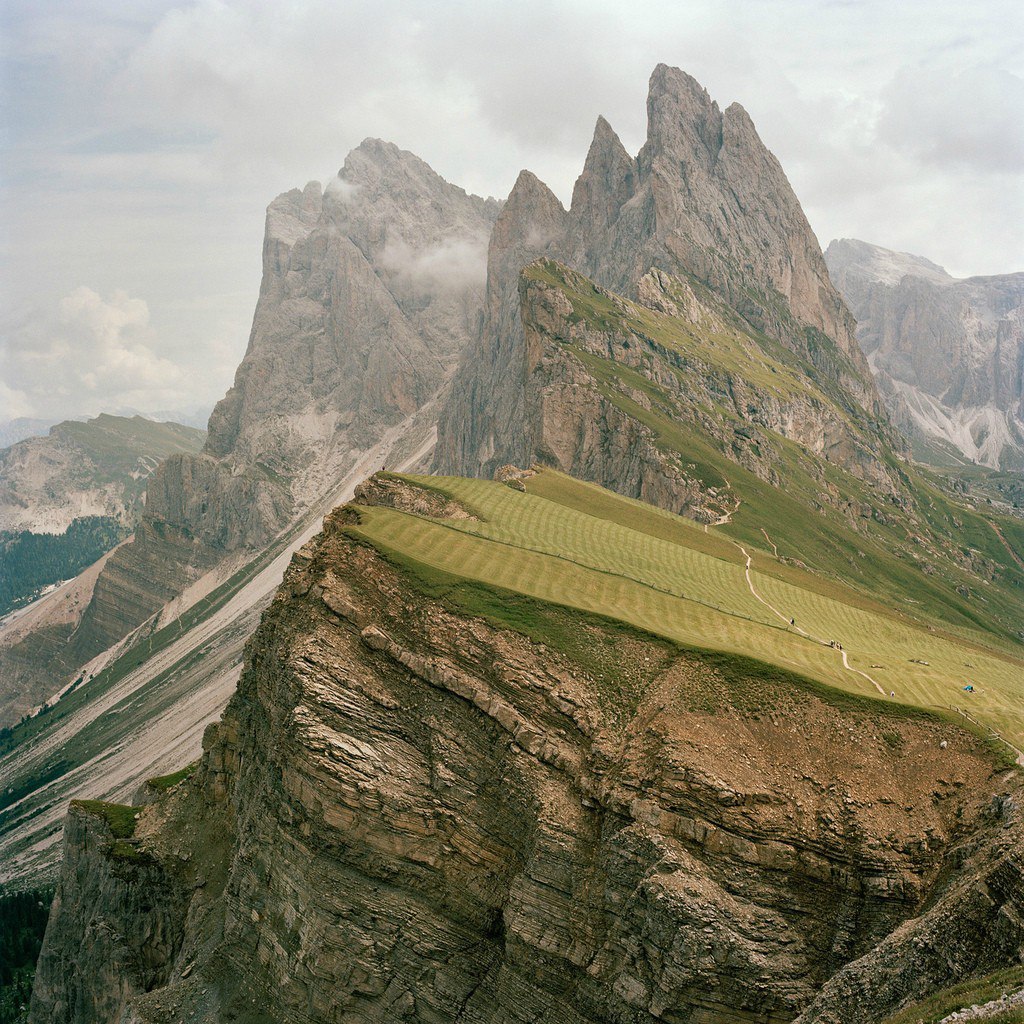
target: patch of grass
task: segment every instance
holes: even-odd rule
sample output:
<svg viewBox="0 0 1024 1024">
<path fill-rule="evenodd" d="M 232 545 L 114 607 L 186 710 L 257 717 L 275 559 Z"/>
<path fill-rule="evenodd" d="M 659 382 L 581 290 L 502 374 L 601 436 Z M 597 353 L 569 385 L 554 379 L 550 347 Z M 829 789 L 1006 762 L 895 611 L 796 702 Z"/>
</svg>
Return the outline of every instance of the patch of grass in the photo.
<svg viewBox="0 0 1024 1024">
<path fill-rule="evenodd" d="M 928 651 L 928 667 L 889 658 L 890 671 L 899 676 L 899 701 L 881 700 L 869 680 L 844 668 L 837 650 L 799 635 L 749 592 L 742 566 L 687 545 L 687 539 L 705 535 L 656 512 L 648 519 L 630 503 L 606 492 L 594 509 L 623 501 L 619 514 L 607 520 L 580 510 L 585 492 L 557 479 L 546 489 L 570 495 L 568 505 L 486 481 L 443 478 L 441 486 L 485 512 L 488 522 L 431 521 L 387 508 L 360 508 L 360 522 L 348 528 L 350 535 L 367 540 L 460 608 L 537 638 L 551 629 L 550 610 L 540 614 L 537 603 L 573 610 L 560 629 L 572 631 L 573 616 L 598 616 L 607 627 L 607 620 L 703 654 L 707 660 L 720 656 L 742 666 L 746 679 L 804 678 L 803 686 L 819 686 L 830 701 L 869 701 L 861 707 L 889 715 L 934 713 L 947 722 L 951 713 L 936 710 L 959 699 L 958 669 L 969 654 L 977 677 L 986 679 L 986 696 L 971 706 L 975 714 L 1012 737 L 1024 735 L 1024 722 L 1019 711 L 1020 665 L 932 633 L 898 617 L 860 609 L 785 582 L 755 575 L 757 587 L 773 588 L 771 602 L 828 638 L 840 630 L 853 665 L 866 668 L 896 650 Z M 568 652 L 567 641 L 548 634 L 543 641 Z M 1005 764 L 1009 752 L 999 744 L 996 759 Z M 633 529 L 618 520 L 630 520 L 649 529 Z M 887 684 L 890 677 L 874 668 Z M 757 659 L 742 660 L 755 651 Z"/>
<path fill-rule="evenodd" d="M 1017 991 L 1024 987 L 1024 966 L 1017 965 L 944 989 L 936 994 L 885 1019 L 881 1024 L 935 1024 L 946 1016 L 967 1007 L 988 1002 L 1000 998 L 1003 994 Z M 987 1024 L 1016 1024 L 1024 1019 L 1024 1008 L 1015 1008 L 1001 1015 L 985 1019 Z"/>
<path fill-rule="evenodd" d="M 891 731 L 882 731 L 880 735 L 882 740 L 893 750 L 900 750 L 904 744 L 904 738 L 899 732 Z"/>
<path fill-rule="evenodd" d="M 95 800 L 73 800 L 70 804 L 81 809 L 90 815 L 101 818 L 107 823 L 115 839 L 126 840 L 134 837 L 136 825 L 136 818 L 139 811 L 138 807 Z"/>
<path fill-rule="evenodd" d="M 102 818 L 107 824 L 114 839 L 107 852 L 110 858 L 116 861 L 137 864 L 151 863 L 153 859 L 150 854 L 143 850 L 135 838 L 135 832 L 139 807 L 94 800 L 76 800 L 71 801 L 72 806 L 77 807 L 96 817 Z"/>
<path fill-rule="evenodd" d="M 744 560 L 734 544 L 717 532 L 706 532 L 698 524 L 672 513 L 576 479 L 554 470 L 546 470 L 524 481 L 527 492 L 601 520 L 616 523 L 631 530 L 687 547 L 726 561 L 742 564 Z"/>
<path fill-rule="evenodd" d="M 146 786 L 160 793 L 164 793 L 181 782 L 191 777 L 202 761 L 197 760 L 177 771 L 168 775 L 148 779 Z"/>
</svg>

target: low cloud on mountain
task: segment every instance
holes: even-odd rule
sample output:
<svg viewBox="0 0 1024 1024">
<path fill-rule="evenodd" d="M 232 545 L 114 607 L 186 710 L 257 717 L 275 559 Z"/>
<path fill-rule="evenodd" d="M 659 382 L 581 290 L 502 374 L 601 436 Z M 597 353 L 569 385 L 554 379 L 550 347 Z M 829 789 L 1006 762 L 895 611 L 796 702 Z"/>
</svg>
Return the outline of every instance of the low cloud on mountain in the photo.
<svg viewBox="0 0 1024 1024">
<path fill-rule="evenodd" d="M 656 0 L 642 10 L 612 2 L 522 0 L 512 18 L 505 3 L 304 0 L 288 5 L 222 0 L 160 0 L 127 6 L 114 0 L 11 0 L 0 13 L 7 77 L 0 84 L 6 117 L 5 173 L 0 200 L 0 300 L 7 310 L 33 308 L 53 320 L 62 299 L 84 285 L 110 303 L 116 291 L 146 297 L 155 334 L 144 344 L 154 359 L 193 369 L 207 401 L 223 393 L 244 350 L 259 284 L 262 210 L 275 195 L 314 178 L 330 181 L 346 153 L 368 135 L 388 139 L 420 156 L 450 180 L 477 194 L 505 196 L 523 166 L 531 169 L 567 203 L 596 117 L 603 113 L 632 152 L 644 140 L 643 96 L 646 78 L 659 61 L 686 68 L 724 103 L 739 99 L 785 168 L 820 240 L 851 235 L 928 256 L 960 276 L 1018 270 L 1024 205 L 1024 142 L 1021 135 L 1021 75 L 1017 5 L 1010 0 L 986 3 L 782 0 L 778 3 Z M 48 381 L 4 369 L 3 384 L 35 415 Z M 24 346 L 42 344 L 41 369 L 52 341 L 45 331 L 5 335 L 24 370 Z M 450 252 L 409 270 L 430 279 L 448 258 L 472 268 Z M 83 364 L 72 375 L 81 387 L 90 369 Z"/>
</svg>

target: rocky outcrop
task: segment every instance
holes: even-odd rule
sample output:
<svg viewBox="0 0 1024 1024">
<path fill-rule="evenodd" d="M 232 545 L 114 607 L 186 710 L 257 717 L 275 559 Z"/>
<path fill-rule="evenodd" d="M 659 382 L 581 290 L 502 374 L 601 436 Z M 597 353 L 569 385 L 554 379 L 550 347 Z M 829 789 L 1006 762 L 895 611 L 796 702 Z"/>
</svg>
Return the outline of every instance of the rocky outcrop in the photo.
<svg viewBox="0 0 1024 1024">
<path fill-rule="evenodd" d="M 648 139 L 635 159 L 629 156 L 605 119 L 600 119 L 568 212 L 535 176 L 522 172 L 495 226 L 489 247 L 486 319 L 479 344 L 468 350 L 440 426 L 437 465 L 444 472 L 490 475 L 502 463 L 519 461 L 524 424 L 521 389 L 523 340 L 516 301 L 518 275 L 525 265 L 540 257 L 554 258 L 625 298 L 638 299 L 640 283 L 652 269 L 700 282 L 745 320 L 749 330 L 774 338 L 803 362 L 810 377 L 843 395 L 840 400 L 873 416 L 878 412 L 877 397 L 863 356 L 854 339 L 852 317 L 830 281 L 818 244 L 779 164 L 760 141 L 747 114 L 736 103 L 722 112 L 700 85 L 680 70 L 660 65 L 652 75 L 648 103 Z"/>
<path fill-rule="evenodd" d="M 947 451 L 966 459 L 996 468 L 1024 469 L 1024 273 L 956 279 L 928 260 L 850 239 L 832 241 L 825 255 L 833 278 L 858 319 L 857 337 L 868 358 L 894 423 L 912 440 L 943 444 Z"/>
<path fill-rule="evenodd" d="M 1021 836 L 1017 781 L 996 771 L 982 742 L 926 714 L 880 719 L 869 703 L 832 705 L 794 680 L 759 676 L 755 666 L 707 659 L 585 617 L 565 626 L 595 652 L 613 643 L 619 688 L 563 650 L 458 611 L 436 587 L 361 539 L 358 505 L 330 516 L 322 537 L 299 552 L 249 648 L 247 668 L 223 720 L 206 736 L 204 761 L 192 778 L 140 811 L 128 855 L 152 867 L 123 869 L 109 837 L 95 840 L 79 816 L 72 819 L 58 901 L 48 929 L 30 1019 L 35 1024 L 78 1020 L 76 1006 L 94 1007 L 93 1021 L 403 1021 L 492 1024 L 529 1019 L 575 1022 L 750 1021 L 828 1020 L 828 992 L 845 992 L 848 1024 L 874 1022 L 921 989 L 962 979 L 993 959 L 1024 951 L 1014 863 Z M 365 490 L 363 499 L 443 514 L 442 497 L 384 479 Z M 115 978 L 99 967 L 109 945 L 137 940 L 154 954 L 144 962 L 122 958 Z M 867 968 L 886 943 L 903 981 L 880 984 Z M 105 936 L 95 955 L 82 940 L 91 922 Z"/>
<path fill-rule="evenodd" d="M 103 414 L 87 422 L 67 421 L 52 427 L 46 437 L 30 437 L 0 451 L 0 531 L 62 534 L 76 518 L 91 516 L 107 517 L 130 527 L 139 515 L 147 479 L 162 460 L 176 453 L 195 453 L 204 445 L 204 432 L 174 423 L 157 423 L 138 416 L 128 418 Z"/>
<path fill-rule="evenodd" d="M 479 327 L 484 294 L 486 240 L 500 206 L 449 184 L 414 155 L 370 138 L 350 154 L 337 177 L 324 189 L 316 182 L 281 195 L 268 207 L 263 255 L 263 277 L 248 347 L 230 390 L 213 411 L 203 452 L 165 460 L 149 482 L 144 513 L 133 542 L 118 550 L 103 570 L 80 625 L 58 664 L 39 661 L 39 671 L 58 689 L 78 667 L 131 632 L 204 573 L 230 555 L 242 561 L 264 550 L 283 529 L 328 495 L 366 449 L 380 441 L 385 432 L 440 399 L 461 352 Z M 429 411 L 421 434 L 430 430 Z"/>
<path fill-rule="evenodd" d="M 536 461 L 692 518 L 712 523 L 736 504 L 727 483 L 712 487 L 687 470 L 689 455 L 684 445 L 666 443 L 644 413 L 659 409 L 674 425 L 689 425 L 723 454 L 770 483 L 781 485 L 778 450 L 772 436 L 789 439 L 826 461 L 838 463 L 883 493 L 894 493 L 894 481 L 872 450 L 867 423 L 857 428 L 844 411 L 782 367 L 765 379 L 762 350 L 727 320 L 728 308 L 699 298 L 685 281 L 654 270 L 637 283 L 643 306 L 622 299 L 555 262 L 542 260 L 525 268 L 520 281 L 520 314 L 524 338 L 522 463 Z M 718 339 L 710 345 L 688 344 L 703 333 Z"/>
<path fill-rule="evenodd" d="M 43 945 L 33 996 L 33 1013 L 41 1020 L 92 1024 L 99 1021 L 118 1021 L 136 994 L 167 983 L 170 966 L 182 942 L 184 895 L 155 859 L 138 851 L 133 844 L 116 836 L 102 815 L 72 804 L 65 823 L 65 852 L 61 888 L 51 911 L 55 923 L 50 940 Z M 66 908 L 62 901 L 73 899 L 73 907 Z M 67 942 L 73 932 L 76 941 Z"/>
</svg>

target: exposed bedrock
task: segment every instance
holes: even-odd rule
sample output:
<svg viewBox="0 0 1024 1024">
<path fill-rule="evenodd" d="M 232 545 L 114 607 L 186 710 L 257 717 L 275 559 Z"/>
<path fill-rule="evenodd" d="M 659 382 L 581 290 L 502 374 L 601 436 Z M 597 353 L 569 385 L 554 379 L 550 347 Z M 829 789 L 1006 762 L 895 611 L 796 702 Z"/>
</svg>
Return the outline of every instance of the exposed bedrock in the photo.
<svg viewBox="0 0 1024 1024">
<path fill-rule="evenodd" d="M 975 737 L 929 716 L 883 717 L 869 705 L 832 704 L 796 685 L 760 676 L 754 663 L 715 662 L 591 620 L 571 620 L 589 650 L 612 652 L 616 676 L 434 599 L 358 537 L 358 510 L 348 506 L 329 518 L 323 538 L 301 550 L 248 649 L 247 669 L 221 724 L 210 729 L 198 774 L 141 812 L 132 847 L 143 862 L 116 870 L 114 853 L 73 817 L 58 905 L 48 929 L 31 1021 L 78 1021 L 71 1004 L 109 1007 L 95 1021 L 209 1021 L 632 1022 L 789 1021 L 795 1019 L 866 1024 L 902 1002 L 1024 951 L 1017 853 L 1022 832 L 1011 781 Z M 82 943 L 87 930 L 122 936 L 159 932 L 157 966 L 120 960 L 113 977 Z M 382 486 L 386 504 L 433 501 Z"/>
</svg>

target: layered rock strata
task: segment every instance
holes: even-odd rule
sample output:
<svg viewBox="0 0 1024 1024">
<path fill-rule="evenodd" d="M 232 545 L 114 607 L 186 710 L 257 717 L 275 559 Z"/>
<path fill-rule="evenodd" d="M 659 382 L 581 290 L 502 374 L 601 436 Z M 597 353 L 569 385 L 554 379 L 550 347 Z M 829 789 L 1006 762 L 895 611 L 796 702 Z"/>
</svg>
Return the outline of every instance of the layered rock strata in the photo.
<svg viewBox="0 0 1024 1024">
<path fill-rule="evenodd" d="M 884 495 L 896 490 L 887 468 L 879 462 L 863 423 L 859 431 L 828 396 L 807 386 L 795 368 L 781 363 L 765 373 L 765 352 L 735 324 L 738 318 L 704 289 L 702 302 L 688 282 L 656 270 L 642 277 L 636 288 L 643 304 L 627 302 L 557 263 L 544 259 L 528 266 L 520 277 L 519 299 L 524 349 L 522 384 L 524 430 L 521 457 L 524 464 L 536 461 L 698 520 L 713 521 L 733 510 L 736 500 L 727 483 L 711 488 L 688 470 L 689 455 L 664 443 L 643 415 L 659 405 L 673 423 L 686 424 L 718 448 L 724 456 L 780 487 L 778 438 L 791 440 L 824 461 L 840 465 Z"/>
<path fill-rule="evenodd" d="M 699 84 L 680 70 L 658 65 L 649 84 L 647 141 L 636 158 L 630 157 L 606 121 L 600 119 L 569 210 L 530 172 L 522 172 L 494 227 L 489 247 L 486 315 L 480 343 L 468 350 L 441 423 L 436 466 L 443 472 L 490 475 L 501 463 L 522 463 L 526 424 L 522 390 L 523 340 L 517 280 L 524 266 L 539 257 L 554 258 L 625 298 L 638 299 L 640 283 L 652 269 L 701 282 L 747 321 L 748 328 L 777 340 L 806 364 L 809 376 L 831 388 L 853 414 L 877 415 L 879 405 L 865 360 L 854 339 L 854 320 L 831 283 L 816 239 L 777 160 L 762 144 L 746 112 L 736 103 L 722 112 Z"/>
<path fill-rule="evenodd" d="M 322 537 L 299 552 L 249 648 L 247 668 L 222 722 L 207 734 L 204 760 L 193 778 L 140 811 L 133 838 L 117 840 L 75 811 L 68 830 L 64 874 L 40 964 L 30 1021 L 406 1021 L 489 1024 L 517 1021 L 606 1022 L 817 1021 L 869 1024 L 912 998 L 1024 951 L 1017 853 L 1021 837 L 1018 781 L 994 768 L 989 751 L 972 735 L 926 715 L 881 718 L 869 705 L 832 705 L 792 680 L 766 679 L 753 663 L 715 662 L 594 618 L 571 622 L 592 659 L 608 649 L 615 677 L 555 647 L 466 614 L 358 534 L 359 508 L 349 506 L 329 517 Z M 465 514 L 440 496 L 384 480 L 367 487 L 361 499 L 436 517 Z M 114 955 L 134 935 L 143 953 L 134 959 Z M 572 613 L 546 606 L 553 623 Z M 83 935 L 103 936 L 93 952 Z"/>
</svg>

